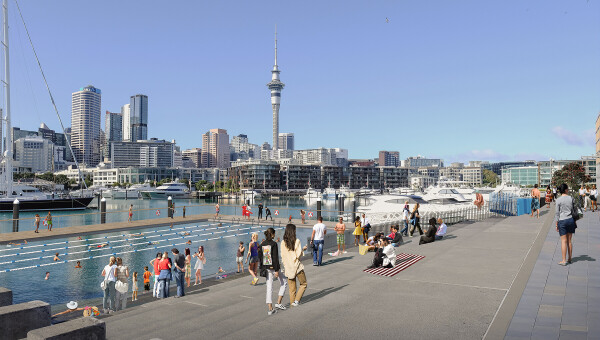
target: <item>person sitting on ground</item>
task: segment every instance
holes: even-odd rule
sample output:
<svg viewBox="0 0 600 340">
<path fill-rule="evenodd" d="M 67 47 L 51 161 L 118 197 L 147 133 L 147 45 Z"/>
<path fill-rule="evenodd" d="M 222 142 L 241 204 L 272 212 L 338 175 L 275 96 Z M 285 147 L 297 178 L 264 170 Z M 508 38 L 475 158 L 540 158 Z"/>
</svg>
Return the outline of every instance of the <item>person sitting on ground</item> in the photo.
<svg viewBox="0 0 600 340">
<path fill-rule="evenodd" d="M 380 267 L 391 268 L 395 265 L 396 257 L 394 246 L 390 244 L 391 239 L 387 237 L 384 237 L 379 240 L 378 248 L 375 252 L 374 258 L 371 266 L 367 268 L 375 268 Z"/>
<path fill-rule="evenodd" d="M 55 253 L 55 255 L 53 261 L 60 261 L 59 254 L 60 253 Z"/>
<path fill-rule="evenodd" d="M 484 199 L 482 194 L 478 191 L 480 190 L 476 190 L 475 192 L 476 194 L 476 198 L 474 202 L 474 206 L 475 204 L 479 210 L 480 210 L 484 203 Z"/>
<path fill-rule="evenodd" d="M 391 232 L 389 236 L 387 237 L 391 238 L 391 242 L 392 246 L 397 247 L 402 243 L 403 243 L 402 235 L 399 231 L 399 225 L 392 225 L 390 228 Z"/>
<path fill-rule="evenodd" d="M 422 235 L 420 239 L 419 245 L 434 242 L 435 240 L 435 236 L 437 232 L 436 221 L 435 217 L 433 217 L 429 219 L 429 228 L 423 237 Z"/>
<path fill-rule="evenodd" d="M 446 233 L 447 229 L 447 225 L 445 224 L 441 218 L 440 217 L 437 221 L 437 222 L 439 225 L 438 229 L 435 236 L 435 240 L 439 240 L 443 238 Z"/>
<path fill-rule="evenodd" d="M 376 234 L 375 235 L 368 238 L 366 244 L 368 251 L 373 251 L 377 249 L 378 248 L 379 240 L 385 235 L 381 232 L 380 232 Z"/>
</svg>

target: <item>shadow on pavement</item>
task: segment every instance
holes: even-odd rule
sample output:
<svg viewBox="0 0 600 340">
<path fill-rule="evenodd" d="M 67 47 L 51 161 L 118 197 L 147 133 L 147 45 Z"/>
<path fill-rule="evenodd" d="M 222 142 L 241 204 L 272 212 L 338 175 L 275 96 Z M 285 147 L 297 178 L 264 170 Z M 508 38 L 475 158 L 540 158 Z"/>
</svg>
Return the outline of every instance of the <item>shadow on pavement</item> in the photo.
<svg viewBox="0 0 600 340">
<path fill-rule="evenodd" d="M 347 256 L 345 257 L 337 257 L 335 258 L 322 263 L 321 266 L 324 266 L 336 263 L 354 258 L 354 256 Z"/>
<path fill-rule="evenodd" d="M 581 256 L 574 257 L 572 258 L 572 262 L 584 261 L 588 261 L 592 262 L 597 260 L 587 255 L 579 255 Z"/>
<path fill-rule="evenodd" d="M 317 292 L 306 295 L 302 298 L 302 303 L 305 303 L 311 301 L 316 300 L 323 297 L 327 295 L 338 291 L 342 289 L 347 286 L 349 285 L 347 284 L 343 285 L 335 288 L 334 287 L 330 287 Z"/>
</svg>

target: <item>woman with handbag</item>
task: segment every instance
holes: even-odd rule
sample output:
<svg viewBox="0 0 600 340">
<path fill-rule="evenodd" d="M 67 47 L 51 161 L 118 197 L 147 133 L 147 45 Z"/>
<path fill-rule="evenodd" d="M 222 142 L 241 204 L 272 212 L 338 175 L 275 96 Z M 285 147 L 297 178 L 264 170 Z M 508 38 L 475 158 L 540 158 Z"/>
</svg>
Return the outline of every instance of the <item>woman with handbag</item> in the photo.
<svg viewBox="0 0 600 340">
<path fill-rule="evenodd" d="M 105 278 L 101 284 L 104 293 L 103 302 L 103 313 L 108 314 L 110 310 L 115 311 L 115 283 L 118 272 L 116 262 L 116 258 L 112 255 L 109 260 L 109 265 L 105 266 L 101 275 Z"/>
<path fill-rule="evenodd" d="M 129 271 L 128 267 L 123 265 L 122 258 L 118 257 L 116 259 L 117 268 L 118 272 L 117 279 L 115 283 L 116 297 L 116 302 L 115 311 L 119 311 L 119 305 L 121 310 L 126 308 L 127 299 L 128 283 Z"/>
<path fill-rule="evenodd" d="M 288 224 L 285 229 L 283 240 L 281 243 L 281 255 L 282 261 L 288 281 L 290 301 L 290 305 L 295 307 L 298 306 L 301 299 L 307 287 L 307 282 L 303 265 L 300 261 L 300 258 L 307 247 L 302 248 L 300 240 L 296 238 L 296 226 L 293 224 Z M 299 283 L 299 287 L 297 290 L 296 287 L 297 280 Z"/>
<path fill-rule="evenodd" d="M 276 313 L 278 309 L 284 310 L 287 308 L 281 304 L 287 285 L 287 281 L 280 269 L 278 246 L 274 240 L 275 232 L 274 228 L 268 228 L 264 233 L 266 239 L 261 244 L 259 248 L 260 272 L 261 276 L 266 277 L 266 301 L 268 308 L 268 315 L 272 315 Z M 273 309 L 272 301 L 272 293 L 273 279 L 276 278 L 280 281 L 280 286 L 277 303 Z"/>
<path fill-rule="evenodd" d="M 169 298 L 169 287 L 171 278 L 171 269 L 172 265 L 171 260 L 168 256 L 168 252 L 166 250 L 163 254 L 161 261 L 159 261 L 159 268 L 160 272 L 159 277 L 159 291 L 158 298 Z"/>
<path fill-rule="evenodd" d="M 572 263 L 572 252 L 573 248 L 572 241 L 572 235 L 575 233 L 576 223 L 575 223 L 579 216 L 574 200 L 568 193 L 569 189 L 567 184 L 563 183 L 558 188 L 558 190 L 561 195 L 556 201 L 556 209 L 555 213 L 556 229 L 560 236 L 561 241 L 562 261 L 557 264 L 564 266 Z M 568 254 L 568 260 L 567 257 L 567 252 Z"/>
</svg>

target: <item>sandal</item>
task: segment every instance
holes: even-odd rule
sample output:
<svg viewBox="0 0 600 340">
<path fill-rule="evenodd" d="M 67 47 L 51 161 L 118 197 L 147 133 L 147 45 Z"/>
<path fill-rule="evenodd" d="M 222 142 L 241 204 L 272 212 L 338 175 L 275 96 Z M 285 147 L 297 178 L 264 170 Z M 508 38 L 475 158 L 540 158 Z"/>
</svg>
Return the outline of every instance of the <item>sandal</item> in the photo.
<svg viewBox="0 0 600 340">
<path fill-rule="evenodd" d="M 558 264 L 562 266 L 566 266 L 567 264 L 567 262 L 559 262 Z"/>
</svg>

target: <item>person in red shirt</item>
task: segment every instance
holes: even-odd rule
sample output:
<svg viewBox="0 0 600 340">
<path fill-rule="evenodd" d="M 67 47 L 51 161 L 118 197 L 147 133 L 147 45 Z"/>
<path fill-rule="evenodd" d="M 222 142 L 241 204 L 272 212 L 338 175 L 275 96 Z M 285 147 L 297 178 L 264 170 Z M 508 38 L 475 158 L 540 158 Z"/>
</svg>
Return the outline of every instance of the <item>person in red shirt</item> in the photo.
<svg viewBox="0 0 600 340">
<path fill-rule="evenodd" d="M 161 254 L 160 252 L 156 254 L 156 258 L 150 261 L 150 265 L 152 265 L 154 270 L 154 280 L 153 293 L 153 297 L 157 297 L 158 281 L 158 277 L 160 273 L 159 267 L 159 263 L 162 258 L 162 252 Z"/>
</svg>

